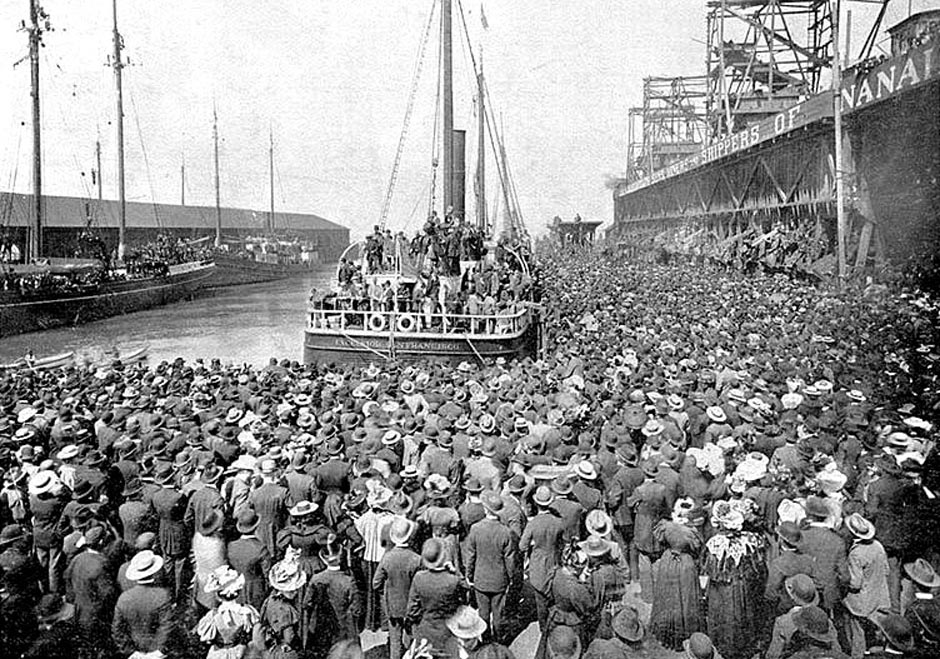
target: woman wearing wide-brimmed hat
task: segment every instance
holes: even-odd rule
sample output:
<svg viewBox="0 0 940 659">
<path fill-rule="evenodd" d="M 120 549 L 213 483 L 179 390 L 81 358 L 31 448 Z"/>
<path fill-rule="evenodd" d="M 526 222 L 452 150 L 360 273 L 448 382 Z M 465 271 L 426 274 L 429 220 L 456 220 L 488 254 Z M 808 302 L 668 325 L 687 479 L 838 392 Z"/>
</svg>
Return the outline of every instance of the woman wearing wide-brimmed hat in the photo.
<svg viewBox="0 0 940 659">
<path fill-rule="evenodd" d="M 307 582 L 308 577 L 297 561 L 298 551 L 288 548 L 284 558 L 272 567 L 268 577 L 272 592 L 265 601 L 260 613 L 262 630 L 265 642 L 264 659 L 296 659 L 302 646 L 301 631 L 301 622 L 302 618 L 298 595 Z"/>
<path fill-rule="evenodd" d="M 707 604 L 706 621 L 708 634 L 722 654 L 729 659 L 752 655 L 754 639 L 758 637 L 765 624 L 764 602 L 763 595 L 767 572 L 764 555 L 764 542 L 762 536 L 745 529 L 745 524 L 754 515 L 749 500 L 723 500 L 715 503 L 712 509 L 711 524 L 716 533 L 705 543 L 704 574 L 707 578 Z"/>
<path fill-rule="evenodd" d="M 250 643 L 256 646 L 261 645 L 260 613 L 250 604 L 242 604 L 237 601 L 245 582 L 244 577 L 228 565 L 223 565 L 212 572 L 204 588 L 208 592 L 217 594 L 219 605 L 206 613 L 196 626 L 195 633 L 203 643 L 211 644 L 205 659 L 242 659 L 248 653 Z"/>
</svg>

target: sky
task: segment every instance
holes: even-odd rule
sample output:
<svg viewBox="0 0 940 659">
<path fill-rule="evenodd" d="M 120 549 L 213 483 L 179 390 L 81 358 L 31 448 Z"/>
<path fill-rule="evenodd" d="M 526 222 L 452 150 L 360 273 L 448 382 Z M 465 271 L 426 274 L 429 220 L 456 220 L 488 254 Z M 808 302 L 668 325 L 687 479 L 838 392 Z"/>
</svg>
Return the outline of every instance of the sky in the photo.
<svg viewBox="0 0 940 659">
<path fill-rule="evenodd" d="M 186 204 L 214 205 L 212 123 L 215 106 L 220 137 L 221 196 L 223 205 L 267 210 L 269 203 L 268 136 L 275 144 L 275 206 L 284 211 L 315 213 L 351 228 L 359 237 L 379 220 L 393 166 L 431 0 L 118 0 L 118 19 L 125 46 L 125 145 L 127 198 L 132 201 L 178 203 L 181 197 L 181 165 L 185 162 Z M 613 210 L 607 180 L 624 172 L 628 108 L 640 104 L 645 75 L 699 75 L 704 72 L 705 0 L 483 0 L 461 0 L 474 51 L 482 53 L 489 92 L 500 123 L 523 214 L 531 233 L 541 234 L 552 217 L 610 220 Z M 41 58 L 44 193 L 92 197 L 96 139 L 101 142 L 104 197 L 117 198 L 114 82 L 111 68 L 111 1 L 43 0 L 54 30 L 45 35 Z M 28 14 L 29 0 L 0 1 L 0 190 L 31 191 L 31 131 L 28 60 L 13 65 L 28 53 L 26 33 L 17 30 Z M 414 232 L 427 212 L 432 168 L 439 21 L 435 21 L 427 46 L 387 225 Z M 468 144 L 476 145 L 473 77 L 464 46 L 455 50 L 455 127 L 468 129 Z M 856 44 L 873 9 L 870 4 L 851 3 Z M 887 26 L 907 16 L 908 0 L 895 1 L 889 10 Z M 494 204 L 496 177 L 488 176 L 489 208 Z M 914 11 L 938 5 L 934 0 L 913 0 Z M 468 148 L 468 170 L 476 164 Z M 479 19 L 482 6 L 489 28 Z"/>
</svg>

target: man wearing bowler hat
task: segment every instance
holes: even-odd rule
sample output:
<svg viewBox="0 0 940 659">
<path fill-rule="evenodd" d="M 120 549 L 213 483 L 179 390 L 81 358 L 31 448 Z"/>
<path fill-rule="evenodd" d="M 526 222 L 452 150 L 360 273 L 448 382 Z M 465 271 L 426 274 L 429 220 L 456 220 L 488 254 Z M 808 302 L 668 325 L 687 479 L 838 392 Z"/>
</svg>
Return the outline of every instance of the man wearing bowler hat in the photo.
<svg viewBox="0 0 940 659">
<path fill-rule="evenodd" d="M 517 548 L 512 532 L 499 521 L 499 514 L 504 506 L 502 499 L 494 492 L 486 492 L 482 498 L 486 518 L 475 523 L 470 529 L 466 542 L 466 572 L 476 595 L 476 600 L 481 617 L 488 625 L 494 640 L 500 641 L 502 618 L 506 592 L 510 586 L 513 578 Z"/>
<path fill-rule="evenodd" d="M 408 596 L 414 576 L 421 568 L 421 557 L 411 549 L 409 545 L 417 526 L 413 521 L 398 515 L 391 523 L 389 530 L 389 537 L 393 547 L 384 554 L 373 577 L 371 588 L 382 593 L 386 613 L 389 620 L 389 633 L 388 642 L 390 659 L 400 659 L 407 641 L 404 629 L 407 612 Z"/>
</svg>

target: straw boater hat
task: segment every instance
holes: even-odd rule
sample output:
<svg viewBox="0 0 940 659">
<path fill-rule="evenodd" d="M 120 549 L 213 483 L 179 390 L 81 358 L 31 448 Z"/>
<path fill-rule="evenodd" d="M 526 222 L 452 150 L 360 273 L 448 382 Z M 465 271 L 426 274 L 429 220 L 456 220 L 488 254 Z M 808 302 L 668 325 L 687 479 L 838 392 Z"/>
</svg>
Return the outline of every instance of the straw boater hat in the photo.
<svg viewBox="0 0 940 659">
<path fill-rule="evenodd" d="M 590 535 L 587 540 L 579 542 L 578 546 L 585 555 L 592 558 L 598 558 L 609 554 L 611 548 L 609 542 L 601 537 L 596 535 Z"/>
<path fill-rule="evenodd" d="M 406 547 L 411 539 L 417 527 L 416 523 L 402 516 L 397 516 L 392 522 L 389 529 L 389 535 L 393 544 L 398 547 Z"/>
<path fill-rule="evenodd" d="M 125 576 L 128 580 L 137 582 L 139 584 L 150 584 L 158 573 L 162 570 L 164 563 L 164 559 L 150 550 L 143 550 L 134 555 L 130 562 L 126 571 Z"/>
<path fill-rule="evenodd" d="M 724 411 L 721 407 L 713 405 L 714 406 L 709 406 L 706 410 L 706 415 L 712 422 L 717 423 L 724 423 L 727 421 L 727 417 Z"/>
<path fill-rule="evenodd" d="M 554 500 L 554 496 L 552 491 L 548 486 L 542 485 L 537 488 L 532 500 L 539 506 L 544 507 L 549 507 Z"/>
<path fill-rule="evenodd" d="M 875 537 L 876 530 L 873 524 L 858 513 L 854 513 L 845 520 L 846 528 L 858 539 L 862 541 L 870 540 Z"/>
<path fill-rule="evenodd" d="M 586 480 L 596 480 L 597 474 L 593 464 L 590 462 L 585 460 L 578 463 L 575 467 L 575 474 L 580 478 Z"/>
<path fill-rule="evenodd" d="M 457 610 L 446 622 L 447 629 L 456 637 L 460 639 L 473 639 L 481 637 L 487 628 L 487 623 L 481 618 L 476 609 L 462 604 Z"/>
<path fill-rule="evenodd" d="M 40 495 L 51 492 L 58 486 L 59 480 L 55 473 L 50 470 L 44 470 L 36 473 L 30 480 L 28 486 L 28 490 L 31 495 Z"/>
<path fill-rule="evenodd" d="M 289 515 L 293 517 L 301 517 L 313 514 L 317 511 L 319 507 L 317 503 L 304 500 L 302 500 L 289 509 Z"/>
<path fill-rule="evenodd" d="M 905 573 L 916 583 L 926 588 L 935 588 L 940 587 L 940 578 L 934 569 L 932 565 L 922 558 L 918 558 L 913 562 L 904 565 Z"/>
</svg>

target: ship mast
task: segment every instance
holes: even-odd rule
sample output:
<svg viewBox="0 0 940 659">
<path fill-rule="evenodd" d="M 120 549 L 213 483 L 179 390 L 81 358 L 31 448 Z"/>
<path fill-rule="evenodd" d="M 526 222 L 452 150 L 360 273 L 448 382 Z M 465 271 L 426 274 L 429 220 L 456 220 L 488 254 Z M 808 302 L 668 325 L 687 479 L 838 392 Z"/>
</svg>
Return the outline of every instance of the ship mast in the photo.
<svg viewBox="0 0 940 659">
<path fill-rule="evenodd" d="M 32 120 L 33 136 L 33 225 L 28 234 L 27 256 L 26 263 L 39 258 L 42 252 L 42 236 L 43 214 L 42 189 L 41 144 L 40 105 L 40 87 L 39 50 L 42 32 L 38 23 L 43 10 L 37 5 L 38 0 L 30 0 L 29 52 L 31 71 Z"/>
<path fill-rule="evenodd" d="M 270 187 L 270 214 L 267 228 L 269 233 L 273 232 L 275 224 L 274 176 L 274 157 L 273 134 L 273 128 L 269 133 L 269 165 Z"/>
<path fill-rule="evenodd" d="M 484 81 L 482 51 L 481 52 L 479 71 L 477 76 L 478 96 L 478 152 L 477 175 L 477 221 L 479 230 L 485 233 L 486 229 L 485 173 L 485 145 L 486 127 L 485 120 Z"/>
<path fill-rule="evenodd" d="M 443 83 L 442 87 L 443 107 L 443 133 L 442 137 L 443 147 L 443 206 L 444 217 L 453 206 L 453 182 L 454 170 L 453 135 L 453 74 L 452 51 L 452 0 L 442 0 L 442 29 L 441 33 L 442 47 L 442 63 Z"/>
<path fill-rule="evenodd" d="M 222 224 L 221 217 L 220 194 L 219 159 L 219 143 L 217 119 L 217 114 L 215 106 L 213 108 L 213 132 L 214 156 L 215 203 L 216 215 L 215 247 L 221 246 L 221 234 Z"/>
<path fill-rule="evenodd" d="M 125 250 L 126 212 L 126 193 L 125 189 L 123 111 L 122 71 L 123 65 L 121 57 L 122 39 L 118 30 L 117 15 L 117 0 L 112 0 L 114 60 L 113 66 L 115 74 L 116 96 L 116 122 L 118 157 L 117 168 L 119 203 L 119 224 L 117 261 L 123 261 Z"/>
</svg>

